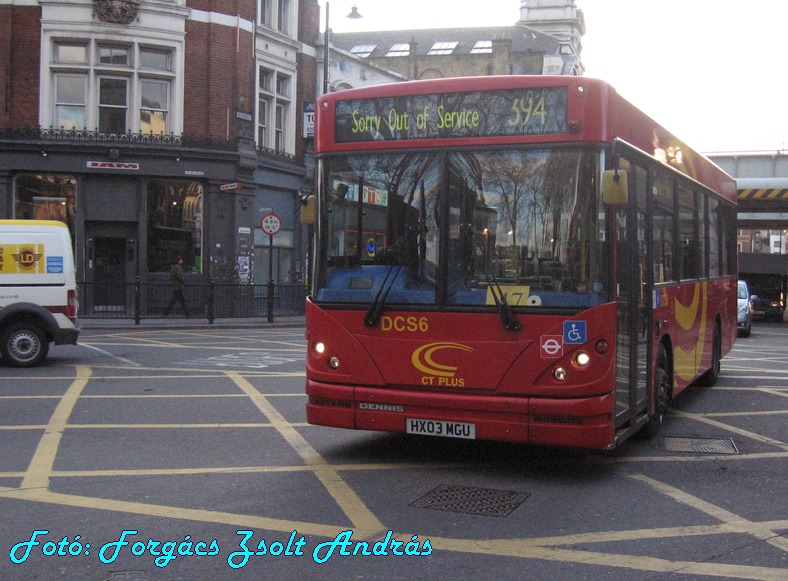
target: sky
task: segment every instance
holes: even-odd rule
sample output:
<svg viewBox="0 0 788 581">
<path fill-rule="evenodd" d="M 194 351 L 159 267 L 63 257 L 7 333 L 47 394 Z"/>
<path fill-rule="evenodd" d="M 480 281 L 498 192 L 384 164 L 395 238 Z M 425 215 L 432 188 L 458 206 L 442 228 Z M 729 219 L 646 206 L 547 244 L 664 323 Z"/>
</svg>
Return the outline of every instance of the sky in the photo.
<svg viewBox="0 0 788 581">
<path fill-rule="evenodd" d="M 576 6 L 583 11 L 586 27 L 582 55 L 587 75 L 608 81 L 619 93 L 693 148 L 705 153 L 740 151 L 788 151 L 788 68 L 786 61 L 785 27 L 788 22 L 788 1 L 777 0 L 575 0 Z M 475 26 L 511 26 L 519 20 L 521 0 L 329 0 L 329 24 L 334 32 Z M 353 5 L 357 6 L 361 19 L 346 19 Z M 325 0 L 319 2 L 325 18 Z"/>
</svg>

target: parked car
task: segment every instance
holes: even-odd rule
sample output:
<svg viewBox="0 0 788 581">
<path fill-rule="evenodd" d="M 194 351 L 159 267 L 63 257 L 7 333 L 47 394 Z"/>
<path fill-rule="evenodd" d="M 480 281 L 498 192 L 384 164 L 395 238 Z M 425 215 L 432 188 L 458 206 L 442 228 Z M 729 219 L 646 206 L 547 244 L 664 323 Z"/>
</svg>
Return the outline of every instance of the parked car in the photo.
<svg viewBox="0 0 788 581">
<path fill-rule="evenodd" d="M 762 280 L 748 282 L 752 296 L 752 300 L 754 312 L 754 318 L 769 321 L 782 322 L 786 305 L 785 300 L 784 277 L 777 275 L 762 276 Z"/>
<path fill-rule="evenodd" d="M 738 320 L 737 328 L 739 336 L 749 337 L 751 333 L 753 314 L 754 310 L 747 282 L 739 279 L 737 287 L 737 298 Z"/>
</svg>

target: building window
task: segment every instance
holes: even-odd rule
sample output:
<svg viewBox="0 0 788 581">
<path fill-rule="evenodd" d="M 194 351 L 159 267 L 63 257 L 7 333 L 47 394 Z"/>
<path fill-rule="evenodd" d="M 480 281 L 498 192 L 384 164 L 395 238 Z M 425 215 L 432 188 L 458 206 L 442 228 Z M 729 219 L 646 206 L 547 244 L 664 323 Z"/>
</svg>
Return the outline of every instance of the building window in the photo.
<svg viewBox="0 0 788 581">
<path fill-rule="evenodd" d="M 99 121 L 98 128 L 101 132 L 118 134 L 126 132 L 128 116 L 128 99 L 127 80 L 118 78 L 99 78 Z"/>
<path fill-rule="evenodd" d="M 268 100 L 264 98 L 260 98 L 258 105 L 258 122 L 257 126 L 258 130 L 258 146 L 262 148 L 268 148 L 269 144 L 267 126 L 268 128 Z"/>
<path fill-rule="evenodd" d="M 113 46 L 104 46 L 100 45 L 98 48 L 98 63 L 104 65 L 108 65 L 124 67 L 130 67 L 130 52 L 129 47 Z"/>
<path fill-rule="evenodd" d="M 431 48 L 428 52 L 428 55 L 449 55 L 453 53 L 458 44 L 457 40 L 452 42 L 435 42 Z"/>
<path fill-rule="evenodd" d="M 278 151 L 290 151 L 290 114 L 292 77 L 284 73 L 261 67 L 259 73 L 257 121 L 257 145 L 262 148 L 272 148 Z"/>
<path fill-rule="evenodd" d="M 272 23 L 273 5 L 273 0 L 261 0 L 260 5 L 260 24 L 271 27 Z"/>
<path fill-rule="evenodd" d="M 54 62 L 59 63 L 68 63 L 87 64 L 87 56 L 88 52 L 87 45 L 83 43 L 78 44 L 64 43 L 58 43 L 55 48 L 54 57 Z"/>
<path fill-rule="evenodd" d="M 37 219 L 62 221 L 68 225 L 73 240 L 75 240 L 77 179 L 72 175 L 50 174 L 39 174 L 33 175 L 21 174 L 14 179 L 14 218 L 19 219 Z"/>
<path fill-rule="evenodd" d="M 398 43 L 391 46 L 385 57 L 389 57 L 408 56 L 410 53 L 410 47 L 409 43 Z"/>
<path fill-rule="evenodd" d="M 167 272 L 175 257 L 181 255 L 185 272 L 202 272 L 203 184 L 197 181 L 152 179 L 148 186 L 148 236 L 147 259 L 149 272 Z"/>
<path fill-rule="evenodd" d="M 85 75 L 75 75 L 61 74 L 55 76 L 55 114 L 54 127 L 69 130 L 78 130 L 85 128 L 85 110 L 87 86 L 87 79 Z"/>
<path fill-rule="evenodd" d="M 480 40 L 475 43 L 473 48 L 470 50 L 471 54 L 485 54 L 492 53 L 492 40 Z"/>
<path fill-rule="evenodd" d="M 140 67 L 146 69 L 162 71 L 172 71 L 172 52 L 163 50 L 140 48 Z"/>
<path fill-rule="evenodd" d="M 286 97 L 290 97 L 290 78 L 282 75 L 277 75 L 276 92 L 277 96 Z"/>
<path fill-rule="evenodd" d="M 277 30 L 285 34 L 289 32 L 290 4 L 290 0 L 279 0 L 278 4 L 277 25 Z"/>
<path fill-rule="evenodd" d="M 368 57 L 375 49 L 377 45 L 357 45 L 352 48 L 350 52 L 355 55 L 361 58 Z"/>
<path fill-rule="evenodd" d="M 52 77 L 52 122 L 56 127 L 73 130 L 94 130 L 116 134 L 135 132 L 164 134 L 173 132 L 170 115 L 172 87 L 176 78 L 173 73 L 174 51 L 169 48 L 92 42 L 60 41 L 54 43 L 51 69 Z"/>
<path fill-rule="evenodd" d="M 275 139 L 274 146 L 277 151 L 285 151 L 285 126 L 287 113 L 286 106 L 281 103 L 277 103 L 276 106 L 275 135 Z"/>
<path fill-rule="evenodd" d="M 169 102 L 169 83 L 165 82 L 144 80 L 141 82 L 140 133 L 162 134 L 167 131 L 168 106 Z"/>
<path fill-rule="evenodd" d="M 260 24 L 276 30 L 285 34 L 290 33 L 291 4 L 291 0 L 260 0 Z"/>
</svg>

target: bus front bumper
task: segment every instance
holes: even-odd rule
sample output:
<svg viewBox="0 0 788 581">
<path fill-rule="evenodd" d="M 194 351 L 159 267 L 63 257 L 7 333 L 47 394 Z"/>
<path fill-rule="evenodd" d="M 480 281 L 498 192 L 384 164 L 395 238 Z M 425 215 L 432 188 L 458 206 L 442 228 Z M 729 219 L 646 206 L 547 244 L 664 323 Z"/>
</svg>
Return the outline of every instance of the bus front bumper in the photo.
<svg viewBox="0 0 788 581">
<path fill-rule="evenodd" d="M 308 380 L 306 390 L 308 397 L 307 420 L 310 424 L 355 429 L 421 434 L 437 436 L 514 442 L 538 445 L 549 445 L 595 449 L 607 449 L 614 441 L 613 417 L 614 394 L 582 398 L 519 397 L 477 394 L 463 394 L 440 392 L 406 391 L 400 389 L 345 386 L 316 382 Z"/>
</svg>

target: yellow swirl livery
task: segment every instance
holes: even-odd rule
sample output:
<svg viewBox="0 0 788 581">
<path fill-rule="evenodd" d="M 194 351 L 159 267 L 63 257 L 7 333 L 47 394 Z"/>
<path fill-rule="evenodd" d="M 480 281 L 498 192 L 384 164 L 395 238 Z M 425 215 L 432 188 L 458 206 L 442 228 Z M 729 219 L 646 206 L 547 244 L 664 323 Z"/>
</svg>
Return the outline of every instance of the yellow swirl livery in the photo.
<svg viewBox="0 0 788 581">
<path fill-rule="evenodd" d="M 682 379 L 686 381 L 693 379 L 699 369 L 704 348 L 707 322 L 707 283 L 700 283 L 695 285 L 693 297 L 691 303 L 685 306 L 676 298 L 674 302 L 675 306 L 675 318 L 682 330 L 689 331 L 698 324 L 698 333 L 696 342 L 690 347 L 678 345 L 674 352 L 675 368 L 676 374 Z"/>
</svg>

